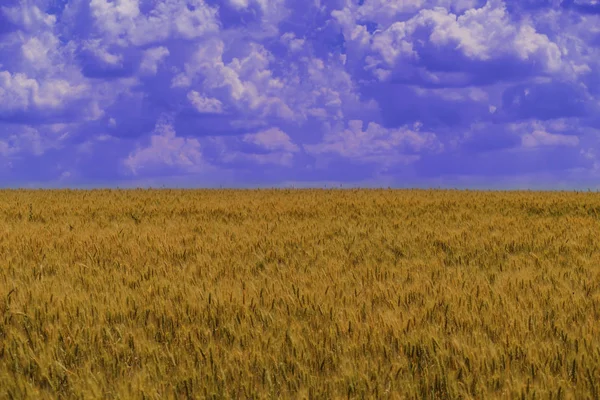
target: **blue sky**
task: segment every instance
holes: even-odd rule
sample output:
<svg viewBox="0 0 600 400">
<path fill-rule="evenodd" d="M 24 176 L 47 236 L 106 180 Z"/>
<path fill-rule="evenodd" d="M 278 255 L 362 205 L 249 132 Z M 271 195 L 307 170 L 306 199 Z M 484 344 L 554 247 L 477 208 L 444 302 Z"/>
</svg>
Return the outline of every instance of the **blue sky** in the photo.
<svg viewBox="0 0 600 400">
<path fill-rule="evenodd" d="M 600 0 L 67 0 L 1 0 L 0 5 L 0 181 L 4 187 L 176 186 L 181 187 L 358 186 L 567 189 L 597 188 L 600 178 Z"/>
</svg>

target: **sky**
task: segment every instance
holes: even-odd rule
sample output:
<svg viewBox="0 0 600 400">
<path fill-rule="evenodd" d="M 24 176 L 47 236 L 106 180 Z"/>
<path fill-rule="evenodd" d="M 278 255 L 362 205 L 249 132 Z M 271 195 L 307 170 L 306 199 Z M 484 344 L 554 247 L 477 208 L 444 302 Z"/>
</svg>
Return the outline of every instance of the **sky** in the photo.
<svg viewBox="0 0 600 400">
<path fill-rule="evenodd" d="M 600 187 L 600 0 L 37 0 L 0 0 L 0 187 L 443 187 L 485 189 L 582 189 Z"/>
</svg>

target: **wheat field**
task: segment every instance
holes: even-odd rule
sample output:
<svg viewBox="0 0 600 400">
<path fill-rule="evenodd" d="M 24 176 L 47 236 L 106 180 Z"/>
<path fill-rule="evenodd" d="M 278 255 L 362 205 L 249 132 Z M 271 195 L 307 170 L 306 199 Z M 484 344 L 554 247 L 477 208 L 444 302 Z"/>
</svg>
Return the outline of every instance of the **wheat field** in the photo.
<svg viewBox="0 0 600 400">
<path fill-rule="evenodd" d="M 128 399 L 203 398 L 316 398 L 469 399 L 505 398 L 548 399 L 600 399 L 600 194 L 569 192 L 484 192 L 401 190 L 139 190 L 45 191 L 5 190 L 0 193 L 0 398 Z"/>
</svg>

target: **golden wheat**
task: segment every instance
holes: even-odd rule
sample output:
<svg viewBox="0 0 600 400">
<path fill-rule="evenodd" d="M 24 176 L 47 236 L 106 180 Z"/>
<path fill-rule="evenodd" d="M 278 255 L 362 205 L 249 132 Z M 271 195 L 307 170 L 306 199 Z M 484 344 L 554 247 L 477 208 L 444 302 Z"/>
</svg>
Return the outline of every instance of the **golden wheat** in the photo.
<svg viewBox="0 0 600 400">
<path fill-rule="evenodd" d="M 303 190 L 207 191 L 163 190 L 27 191 L 21 190 L 0 193 L 0 394 L 1 398 L 404 398 L 408 399 L 503 398 L 600 399 L 600 196 L 590 193 L 489 192 L 362 190 Z"/>
</svg>

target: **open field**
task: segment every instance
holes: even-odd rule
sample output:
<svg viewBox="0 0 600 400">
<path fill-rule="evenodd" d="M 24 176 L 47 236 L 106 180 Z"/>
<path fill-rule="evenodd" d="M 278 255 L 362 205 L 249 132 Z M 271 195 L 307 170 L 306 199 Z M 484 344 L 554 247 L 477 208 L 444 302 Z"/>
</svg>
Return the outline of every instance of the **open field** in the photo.
<svg viewBox="0 0 600 400">
<path fill-rule="evenodd" d="M 600 195 L 592 193 L 562 193 L 359 190 L 161 191 L 105 191 L 0 191 L 0 398 L 374 398 L 440 399 L 477 398 L 600 399 Z"/>
</svg>

